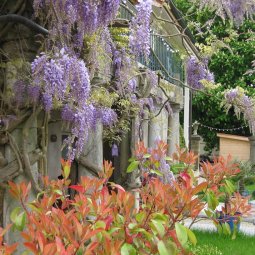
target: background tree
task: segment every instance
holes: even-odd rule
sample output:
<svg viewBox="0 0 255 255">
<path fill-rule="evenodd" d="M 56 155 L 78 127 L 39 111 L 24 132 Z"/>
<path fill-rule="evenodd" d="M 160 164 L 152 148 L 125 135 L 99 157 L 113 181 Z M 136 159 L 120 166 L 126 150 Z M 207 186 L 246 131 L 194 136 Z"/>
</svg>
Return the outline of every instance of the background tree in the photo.
<svg viewBox="0 0 255 255">
<path fill-rule="evenodd" d="M 247 19 L 241 25 L 237 24 L 233 25 L 231 20 L 224 21 L 219 17 L 215 16 L 215 12 L 205 8 L 197 13 L 197 6 L 191 5 L 189 1 L 177 0 L 175 2 L 177 6 L 183 13 L 189 22 L 189 26 L 193 32 L 197 41 L 197 45 L 202 51 L 206 57 L 210 58 L 208 66 L 215 76 L 215 82 L 222 84 L 212 93 L 216 96 L 209 96 L 202 93 L 195 93 L 193 99 L 193 121 L 197 121 L 204 125 L 221 129 L 228 129 L 240 127 L 244 127 L 243 129 L 233 130 L 231 134 L 245 135 L 250 137 L 251 133 L 244 120 L 237 118 L 232 109 L 227 115 L 222 109 L 221 103 L 224 98 L 223 91 L 238 86 L 245 88 L 248 96 L 254 96 L 254 89 L 253 87 L 255 75 L 245 75 L 248 70 L 251 69 L 251 63 L 254 58 L 255 46 L 254 36 L 255 28 L 255 24 L 253 20 Z M 206 143 L 206 150 L 211 151 L 214 147 L 218 147 L 217 131 L 213 131 L 208 132 L 208 128 L 200 126 L 199 133 L 204 139 Z"/>
</svg>

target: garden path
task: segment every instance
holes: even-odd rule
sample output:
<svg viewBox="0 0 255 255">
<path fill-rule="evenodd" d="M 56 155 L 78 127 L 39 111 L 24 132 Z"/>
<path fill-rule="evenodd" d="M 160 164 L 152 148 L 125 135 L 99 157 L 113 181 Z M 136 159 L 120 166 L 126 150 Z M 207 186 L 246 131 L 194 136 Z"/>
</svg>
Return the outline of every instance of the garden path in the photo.
<svg viewBox="0 0 255 255">
<path fill-rule="evenodd" d="M 195 223 L 191 228 L 192 229 L 208 231 L 216 231 L 216 227 L 214 225 L 211 220 L 204 218 L 199 219 L 199 222 Z M 240 232 L 247 235 L 254 236 L 255 236 L 255 226 L 253 223 L 249 222 L 242 222 L 240 228 Z M 189 219 L 185 221 L 185 225 L 188 226 L 191 224 L 192 220 L 190 219 Z"/>
<path fill-rule="evenodd" d="M 251 235 L 255 236 L 255 200 L 251 201 L 250 200 L 250 204 L 252 205 L 252 208 L 250 213 L 248 216 L 244 216 L 241 223 L 240 232 L 241 232 L 247 235 Z M 209 231 L 216 231 L 216 227 L 214 225 L 211 220 L 208 219 L 204 212 L 202 212 L 199 216 L 199 220 L 197 223 L 193 224 L 192 229 L 195 229 Z M 192 220 L 190 219 L 189 219 L 185 221 L 185 225 L 188 226 L 191 224 Z M 219 203 L 221 204 L 217 207 L 217 210 L 220 210 L 223 205 L 223 203 Z"/>
</svg>

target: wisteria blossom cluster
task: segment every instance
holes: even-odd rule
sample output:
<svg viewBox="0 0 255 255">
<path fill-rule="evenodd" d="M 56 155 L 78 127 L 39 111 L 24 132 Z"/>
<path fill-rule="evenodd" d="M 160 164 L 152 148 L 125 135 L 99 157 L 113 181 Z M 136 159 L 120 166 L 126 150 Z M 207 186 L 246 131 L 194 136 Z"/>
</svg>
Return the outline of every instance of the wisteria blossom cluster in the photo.
<svg viewBox="0 0 255 255">
<path fill-rule="evenodd" d="M 147 59 L 150 53 L 150 18 L 152 11 L 152 0 L 140 0 L 137 6 L 136 5 L 137 12 L 136 16 L 132 19 L 130 26 L 131 33 L 130 34 L 130 45 L 131 51 L 134 55 L 139 56 L 145 56 Z"/>
<path fill-rule="evenodd" d="M 97 121 L 100 120 L 105 125 L 110 125 L 117 121 L 117 116 L 115 112 L 108 108 L 96 107 L 89 102 L 90 90 L 91 90 L 89 74 L 84 61 L 74 56 L 69 56 L 63 47 L 59 52 L 58 50 L 51 56 L 43 53 L 35 59 L 31 65 L 32 73 L 32 83 L 29 87 L 28 93 L 29 93 L 32 100 L 36 101 L 40 98 L 46 112 L 50 111 L 54 108 L 62 107 L 62 119 L 69 122 L 73 125 L 71 129 L 72 136 L 68 138 L 66 142 L 69 148 L 70 155 L 70 159 L 73 159 L 76 153 L 77 157 L 81 153 L 89 131 L 96 126 Z"/>
<path fill-rule="evenodd" d="M 191 56 L 187 61 L 187 82 L 189 86 L 195 89 L 203 89 L 203 83 L 200 81 L 205 80 L 212 82 L 214 82 L 214 76 L 208 69 L 206 64 L 198 61 L 195 56 Z"/>
<path fill-rule="evenodd" d="M 213 9 L 211 10 L 215 10 L 217 15 L 224 19 L 227 17 L 234 21 L 235 25 L 240 25 L 243 21 L 245 19 L 245 15 L 253 16 L 255 9 L 255 1 L 253 0 L 223 0 L 225 1 L 219 0 L 201 0 L 200 3 L 200 8 L 202 9 L 206 7 Z M 197 3 L 197 0 L 191 0 L 192 2 L 196 1 Z"/>
<path fill-rule="evenodd" d="M 143 142 L 138 143 L 136 147 L 135 153 L 135 157 L 140 163 L 139 167 L 144 173 L 155 174 L 155 175 L 160 177 L 161 181 L 165 183 L 171 184 L 174 182 L 175 178 L 173 173 L 170 169 L 170 165 L 168 163 L 166 159 L 167 153 L 167 149 L 168 145 L 163 141 L 159 139 L 155 141 L 155 146 L 152 148 L 146 148 Z"/>
<path fill-rule="evenodd" d="M 75 30 L 76 31 L 75 40 L 80 47 L 82 45 L 85 35 L 90 35 L 96 31 L 101 28 L 107 27 L 111 21 L 115 18 L 120 5 L 120 0 L 54 0 L 56 1 L 48 0 L 34 0 L 33 7 L 35 11 L 36 16 L 40 16 L 40 12 L 44 10 L 47 12 L 47 18 L 51 24 L 51 31 L 50 35 L 54 37 L 65 37 L 65 39 L 71 39 L 72 36 Z"/>
<path fill-rule="evenodd" d="M 248 97 L 245 93 L 244 89 L 240 87 L 236 87 L 235 89 L 226 90 L 224 94 L 225 98 L 223 105 L 227 112 L 233 105 L 236 114 L 239 118 L 241 114 L 242 112 L 244 118 L 247 122 L 249 126 L 252 133 L 255 133 L 255 100 L 252 98 Z"/>
<path fill-rule="evenodd" d="M 73 104 L 75 102 L 78 108 L 81 108 L 85 106 L 90 93 L 90 79 L 89 74 L 84 61 L 74 56 L 75 55 L 70 56 L 66 53 L 64 47 L 59 51 L 57 48 L 53 56 L 43 53 L 39 56 L 32 62 L 31 66 L 33 85 L 36 86 L 40 86 L 42 89 L 42 94 L 44 107 L 46 111 L 50 111 L 53 107 L 53 102 L 55 99 L 56 103 L 59 101 L 67 100 Z"/>
</svg>

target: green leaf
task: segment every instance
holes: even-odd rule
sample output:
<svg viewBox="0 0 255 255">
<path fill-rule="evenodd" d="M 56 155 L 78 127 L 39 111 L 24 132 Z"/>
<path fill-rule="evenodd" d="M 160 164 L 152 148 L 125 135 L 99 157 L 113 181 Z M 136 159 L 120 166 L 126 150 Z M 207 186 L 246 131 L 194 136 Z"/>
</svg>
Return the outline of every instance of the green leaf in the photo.
<svg viewBox="0 0 255 255">
<path fill-rule="evenodd" d="M 127 169 L 127 173 L 130 173 L 137 169 L 140 162 L 135 160 L 136 161 L 132 161 L 129 165 Z"/>
<path fill-rule="evenodd" d="M 209 219 L 210 218 L 212 218 L 210 217 L 214 214 L 209 210 L 206 210 L 206 208 L 204 211 Z"/>
<path fill-rule="evenodd" d="M 157 245 L 158 249 L 160 255 L 172 255 L 172 252 L 168 252 L 168 251 L 163 241 L 161 240 L 160 240 Z"/>
<path fill-rule="evenodd" d="M 223 225 L 223 233 L 227 235 L 231 235 L 231 230 L 229 225 L 226 221 Z"/>
<path fill-rule="evenodd" d="M 184 247 L 185 245 L 186 244 L 188 240 L 188 236 L 186 228 L 181 224 L 177 222 L 176 224 L 175 222 L 175 228 L 178 240 Z"/>
<path fill-rule="evenodd" d="M 63 168 L 64 174 L 64 178 L 67 179 L 68 178 L 70 174 L 71 168 L 70 166 L 64 166 L 64 170 Z"/>
<path fill-rule="evenodd" d="M 197 239 L 195 235 L 190 229 L 186 228 L 186 229 L 188 236 L 189 239 L 192 244 L 195 245 L 197 244 Z"/>
<path fill-rule="evenodd" d="M 160 221 L 156 220 L 151 220 L 151 221 L 153 225 L 156 229 L 158 233 L 160 236 L 161 237 L 163 237 L 165 234 L 165 229 L 163 225 Z"/>
<path fill-rule="evenodd" d="M 137 214 L 136 215 L 135 217 L 138 223 L 141 223 L 146 217 L 146 215 L 144 211 L 141 212 Z"/>
<path fill-rule="evenodd" d="M 54 190 L 55 193 L 59 195 L 63 195 L 63 192 L 61 190 L 55 189 L 57 190 Z"/>
<path fill-rule="evenodd" d="M 136 160 L 136 158 L 134 157 L 132 157 L 128 159 L 128 162 L 132 162 Z"/>
<path fill-rule="evenodd" d="M 120 230 L 121 228 L 118 227 L 114 227 L 112 228 L 107 232 L 110 234 L 114 233 L 115 232 Z"/>
<path fill-rule="evenodd" d="M 156 175 L 160 176 L 163 176 L 163 173 L 158 170 L 152 170 L 151 168 L 150 173 L 158 174 Z"/>
<path fill-rule="evenodd" d="M 21 212 L 16 218 L 14 223 L 16 228 L 20 231 L 24 231 L 23 230 L 25 226 L 26 220 L 26 216 L 25 212 Z"/>
<path fill-rule="evenodd" d="M 95 226 L 96 229 L 99 228 L 105 229 L 106 225 L 107 224 L 103 221 L 97 221 L 94 226 Z"/>
<path fill-rule="evenodd" d="M 42 211 L 41 207 L 40 209 L 36 207 L 33 203 L 34 202 L 30 203 L 27 204 L 29 208 L 33 211 L 38 212 L 36 213 L 40 213 Z"/>
<path fill-rule="evenodd" d="M 138 254 L 136 252 L 136 250 L 131 244 L 125 243 L 121 248 L 121 255 L 134 255 Z"/>
<path fill-rule="evenodd" d="M 136 223 L 130 223 L 128 226 L 129 229 L 133 229 L 138 226 L 137 225 Z"/>
<path fill-rule="evenodd" d="M 151 154 L 145 154 L 143 157 L 143 159 L 146 159 L 151 157 Z"/>
<path fill-rule="evenodd" d="M 28 251 L 24 251 L 21 255 L 27 255 L 32 254 Z"/>
<path fill-rule="evenodd" d="M 156 168 L 159 168 L 160 166 L 160 162 L 155 162 L 154 164 Z"/>
<path fill-rule="evenodd" d="M 163 223 L 167 222 L 168 218 L 165 214 L 161 213 L 153 213 L 152 216 L 153 219 L 159 221 L 161 221 Z"/>
<path fill-rule="evenodd" d="M 19 207 L 17 207 L 13 209 L 10 215 L 10 218 L 13 223 L 15 223 L 17 217 L 21 210 L 21 208 Z"/>
<path fill-rule="evenodd" d="M 83 251 L 81 247 L 75 254 L 78 255 L 83 255 Z"/>
<path fill-rule="evenodd" d="M 229 194 L 232 194 L 235 190 L 235 186 L 230 182 L 232 181 L 226 180 L 225 181 L 226 185 L 228 189 Z"/>
<path fill-rule="evenodd" d="M 165 159 L 167 161 L 172 161 L 174 160 L 170 157 L 166 156 Z"/>
<path fill-rule="evenodd" d="M 219 202 L 214 193 L 210 191 L 210 192 L 207 193 L 207 197 L 208 207 L 213 210 L 215 210 L 219 203 Z"/>
</svg>

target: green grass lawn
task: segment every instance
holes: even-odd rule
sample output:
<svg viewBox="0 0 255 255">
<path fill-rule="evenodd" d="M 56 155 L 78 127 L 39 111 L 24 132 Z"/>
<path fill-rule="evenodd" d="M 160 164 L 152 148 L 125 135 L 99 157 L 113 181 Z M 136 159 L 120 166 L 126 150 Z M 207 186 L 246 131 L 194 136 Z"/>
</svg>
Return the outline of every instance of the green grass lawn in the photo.
<svg viewBox="0 0 255 255">
<path fill-rule="evenodd" d="M 204 246 L 205 250 L 204 252 L 199 252 L 195 255 L 255 255 L 255 236 L 250 237 L 245 235 L 239 234 L 235 240 L 231 240 L 231 237 L 220 235 L 219 234 L 214 232 L 210 232 L 194 231 L 198 241 L 197 246 Z M 211 253 L 209 252 L 210 248 L 211 247 L 215 247 L 216 245 L 218 252 Z"/>
</svg>

